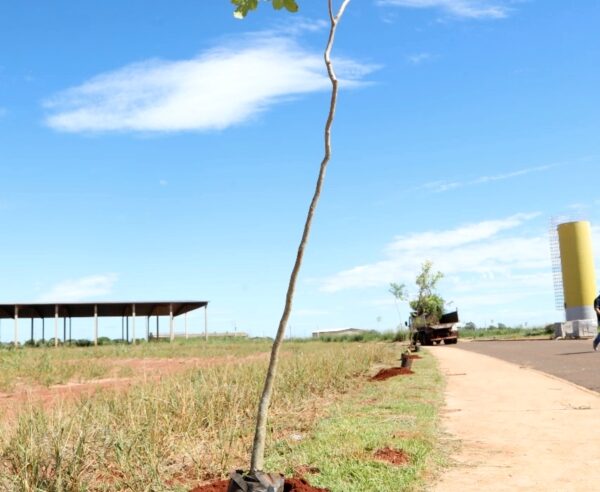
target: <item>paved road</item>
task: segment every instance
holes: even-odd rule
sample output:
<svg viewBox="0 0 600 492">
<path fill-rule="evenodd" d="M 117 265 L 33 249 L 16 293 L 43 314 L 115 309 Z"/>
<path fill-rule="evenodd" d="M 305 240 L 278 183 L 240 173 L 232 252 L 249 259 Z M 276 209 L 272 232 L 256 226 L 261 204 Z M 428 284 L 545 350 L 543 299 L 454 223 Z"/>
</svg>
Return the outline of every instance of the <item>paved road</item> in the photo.
<svg viewBox="0 0 600 492">
<path fill-rule="evenodd" d="M 446 346 L 434 347 L 442 350 L 454 347 L 498 358 L 503 360 L 539 370 L 559 377 L 600 393 L 600 350 L 594 353 L 591 340 L 529 340 L 527 341 L 477 341 L 471 342 L 459 341 L 458 346 Z"/>
</svg>

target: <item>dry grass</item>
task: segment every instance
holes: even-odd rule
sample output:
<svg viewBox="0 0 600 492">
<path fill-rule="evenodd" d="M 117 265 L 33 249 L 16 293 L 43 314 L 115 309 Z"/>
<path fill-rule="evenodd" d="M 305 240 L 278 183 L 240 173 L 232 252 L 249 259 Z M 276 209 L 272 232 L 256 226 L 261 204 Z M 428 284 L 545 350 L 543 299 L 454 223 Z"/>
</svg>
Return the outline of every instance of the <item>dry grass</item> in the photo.
<svg viewBox="0 0 600 492">
<path fill-rule="evenodd" d="M 17 387 L 48 386 L 73 382 L 80 382 L 109 377 L 126 377 L 126 371 L 119 365 L 119 371 L 115 373 L 114 359 L 136 359 L 159 358 L 169 359 L 187 357 L 207 358 L 224 357 L 232 353 L 239 356 L 269 351 L 270 343 L 264 340 L 227 340 L 217 339 L 206 342 L 198 339 L 177 340 L 173 343 L 144 343 L 137 345 L 114 345 L 94 347 L 45 347 L 39 348 L 27 347 L 19 350 L 0 348 L 0 392 L 13 392 Z"/>
<path fill-rule="evenodd" d="M 45 411 L 31 406 L 22 412 L 17 424 L 0 430 L 0 490 L 21 491 L 129 490 L 142 491 L 181 490 L 208 477 L 220 476 L 233 468 L 245 465 L 250 449 L 256 406 L 265 371 L 266 361 L 255 361 L 244 364 L 232 364 L 199 369 L 166 377 L 158 382 L 136 385 L 125 394 L 107 391 Z M 274 444 L 278 438 L 309 429 L 325 403 L 360 383 L 355 376 L 365 373 L 373 364 L 393 359 L 394 351 L 390 344 L 322 344 L 317 342 L 287 345 L 288 355 L 282 359 L 271 410 L 270 453 L 278 453 Z M 248 348 L 241 348 L 241 354 L 247 353 Z"/>
</svg>

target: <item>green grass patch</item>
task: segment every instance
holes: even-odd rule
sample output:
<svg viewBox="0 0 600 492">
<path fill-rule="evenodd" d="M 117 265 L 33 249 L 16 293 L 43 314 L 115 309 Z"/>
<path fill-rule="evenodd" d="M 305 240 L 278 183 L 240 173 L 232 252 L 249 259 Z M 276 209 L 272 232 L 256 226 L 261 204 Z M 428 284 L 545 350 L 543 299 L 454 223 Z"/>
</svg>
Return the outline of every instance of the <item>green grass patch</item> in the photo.
<svg viewBox="0 0 600 492">
<path fill-rule="evenodd" d="M 554 329 L 550 326 L 548 327 L 516 328 L 504 327 L 506 328 L 500 328 L 460 329 L 459 332 L 459 338 L 466 339 L 508 339 L 531 338 L 551 338 Z"/>
<path fill-rule="evenodd" d="M 443 379 L 432 356 L 423 352 L 423 359 L 413 361 L 415 375 L 399 376 L 380 382 L 368 382 L 348 394 L 328 409 L 328 414 L 305 439 L 294 443 L 294 437 L 280 441 L 268 460 L 268 469 L 283 470 L 292 475 L 295 470 L 319 469 L 319 473 L 307 475 L 313 485 L 329 488 L 333 492 L 392 492 L 422 489 L 427 481 L 445 462 L 443 451 L 439 442 L 439 409 L 443 402 Z M 375 459 L 375 451 L 387 447 L 408 453 L 409 462 L 402 466 L 395 466 Z"/>
</svg>

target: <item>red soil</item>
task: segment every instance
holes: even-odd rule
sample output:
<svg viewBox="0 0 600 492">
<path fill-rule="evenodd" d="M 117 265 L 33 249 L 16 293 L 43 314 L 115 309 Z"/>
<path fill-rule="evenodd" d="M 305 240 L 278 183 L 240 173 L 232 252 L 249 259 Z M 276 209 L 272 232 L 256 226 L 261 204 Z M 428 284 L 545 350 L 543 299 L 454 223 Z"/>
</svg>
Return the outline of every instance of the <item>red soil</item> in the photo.
<svg viewBox="0 0 600 492">
<path fill-rule="evenodd" d="M 410 354 L 412 355 L 408 355 L 408 358 L 413 360 L 418 359 L 422 359 L 422 357 L 418 355 L 414 354 Z"/>
<path fill-rule="evenodd" d="M 315 487 L 310 485 L 307 481 L 301 478 L 294 478 L 290 479 L 286 479 L 284 488 L 284 492 L 329 492 L 328 489 Z"/>
<path fill-rule="evenodd" d="M 320 473 L 320 469 L 313 466 L 303 465 L 294 469 L 294 475 L 297 476 L 302 476 L 308 474 L 316 474 Z"/>
<path fill-rule="evenodd" d="M 410 462 L 409 457 L 404 451 L 400 450 L 396 450 L 386 447 L 375 452 L 375 457 L 379 460 L 385 461 L 392 464 L 402 466 Z"/>
<path fill-rule="evenodd" d="M 395 367 L 393 368 L 383 369 L 379 371 L 376 375 L 371 378 L 372 381 L 380 381 L 385 380 L 398 375 L 407 375 L 414 374 L 414 372 L 407 368 Z"/>
<path fill-rule="evenodd" d="M 208 484 L 196 487 L 189 492 L 227 492 L 229 480 L 220 480 L 218 481 L 212 482 Z"/>
<path fill-rule="evenodd" d="M 329 489 L 320 488 L 311 486 L 305 479 L 298 478 L 285 479 L 284 492 L 329 492 Z M 227 492 L 229 480 L 219 480 L 208 484 L 196 487 L 189 492 Z"/>
</svg>

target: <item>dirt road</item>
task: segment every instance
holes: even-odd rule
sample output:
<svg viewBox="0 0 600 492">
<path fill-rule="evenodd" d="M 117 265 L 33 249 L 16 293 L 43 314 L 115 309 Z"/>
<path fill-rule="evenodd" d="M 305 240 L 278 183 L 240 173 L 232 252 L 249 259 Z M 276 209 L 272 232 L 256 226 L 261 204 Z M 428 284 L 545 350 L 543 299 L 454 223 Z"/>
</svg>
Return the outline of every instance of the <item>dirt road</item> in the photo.
<svg viewBox="0 0 600 492">
<path fill-rule="evenodd" d="M 443 428 L 452 438 L 461 442 L 453 457 L 456 462 L 431 489 L 442 492 L 461 491 L 588 491 L 600 489 L 600 468 L 596 465 L 600 450 L 600 395 L 556 378 L 494 358 L 454 347 L 441 346 L 430 348 L 447 379 L 446 400 L 447 406 L 443 420 Z"/>
</svg>

